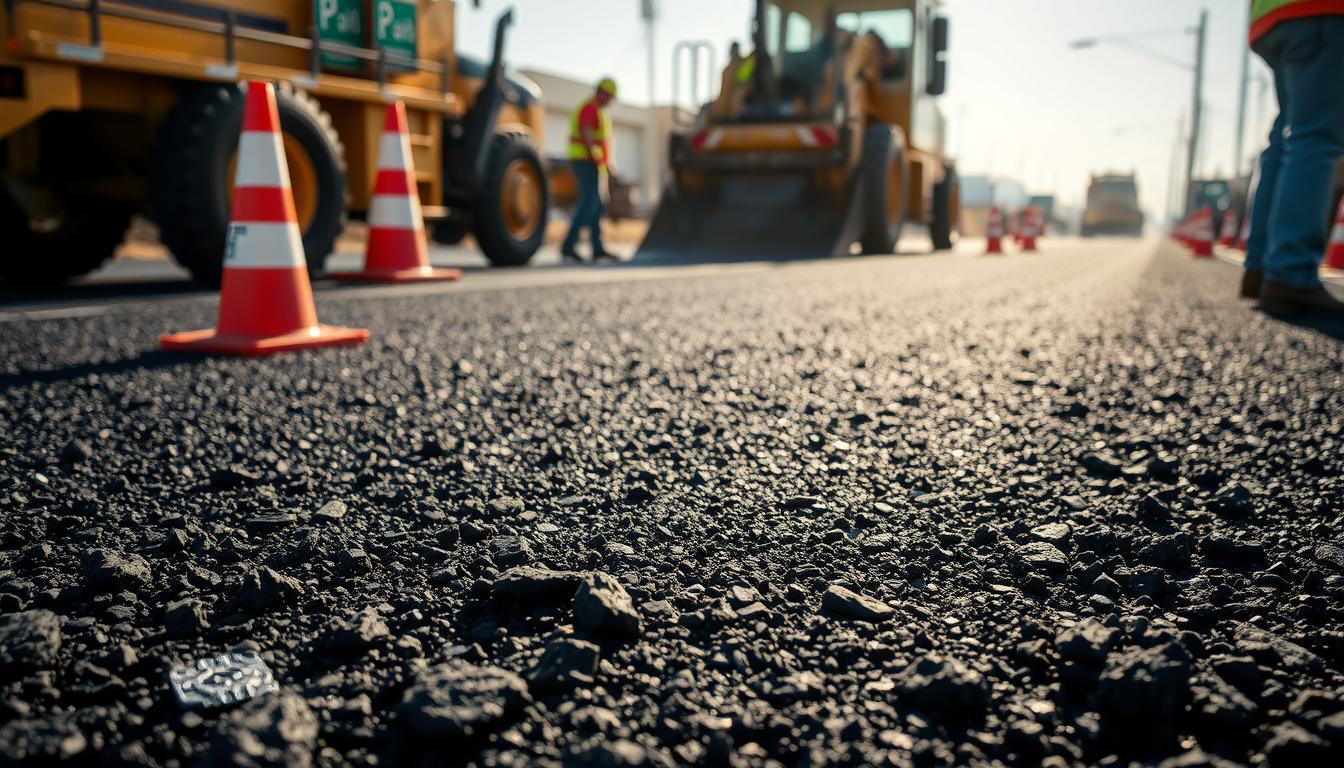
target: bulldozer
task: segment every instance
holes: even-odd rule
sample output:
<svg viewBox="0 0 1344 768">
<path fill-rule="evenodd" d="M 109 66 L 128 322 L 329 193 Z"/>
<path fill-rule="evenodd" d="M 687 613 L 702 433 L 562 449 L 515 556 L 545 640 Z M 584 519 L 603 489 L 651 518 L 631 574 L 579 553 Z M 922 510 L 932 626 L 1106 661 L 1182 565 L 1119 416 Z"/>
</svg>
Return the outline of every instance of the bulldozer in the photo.
<svg viewBox="0 0 1344 768">
<path fill-rule="evenodd" d="M 513 11 L 499 16 L 489 63 L 456 54 L 454 46 L 455 3 L 443 0 L 3 0 L 0 37 L 0 278 L 18 282 L 59 282 L 92 271 L 111 255 L 122 241 L 133 215 L 147 214 L 172 257 L 200 281 L 217 285 L 221 277 L 244 96 L 242 81 L 261 80 L 276 84 L 283 147 L 310 273 L 320 274 L 348 219 L 368 214 L 386 105 L 400 99 L 406 106 L 417 192 L 435 240 L 454 244 L 470 233 L 493 265 L 523 265 L 542 244 L 548 208 L 546 177 L 540 153 L 544 115 L 536 85 L 505 73 L 504 47 Z"/>
<path fill-rule="evenodd" d="M 817 257 L 894 253 L 906 222 L 926 223 L 936 251 L 953 248 L 960 207 L 955 165 L 945 156 L 945 121 L 936 101 L 946 88 L 949 20 L 939 15 L 939 0 L 757 0 L 752 25 L 752 51 L 732 50 L 715 99 L 704 104 L 687 127 L 674 133 L 670 141 L 670 180 L 639 253 L 641 258 L 672 259 L 688 256 L 733 259 Z M 694 49 L 673 64 L 690 62 L 692 83 L 702 56 Z"/>
</svg>

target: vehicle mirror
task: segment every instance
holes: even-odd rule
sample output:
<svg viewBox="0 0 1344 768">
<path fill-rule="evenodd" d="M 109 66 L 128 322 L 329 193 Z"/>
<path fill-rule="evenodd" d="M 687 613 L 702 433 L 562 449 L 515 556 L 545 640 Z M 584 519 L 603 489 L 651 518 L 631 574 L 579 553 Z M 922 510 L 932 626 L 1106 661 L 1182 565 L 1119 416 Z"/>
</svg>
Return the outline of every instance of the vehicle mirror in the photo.
<svg viewBox="0 0 1344 768">
<path fill-rule="evenodd" d="M 946 91 L 947 85 L 947 53 L 949 34 L 949 23 L 947 18 L 943 17 L 934 18 L 930 33 L 930 69 L 927 87 L 927 94 L 935 96 L 943 95 Z"/>
</svg>

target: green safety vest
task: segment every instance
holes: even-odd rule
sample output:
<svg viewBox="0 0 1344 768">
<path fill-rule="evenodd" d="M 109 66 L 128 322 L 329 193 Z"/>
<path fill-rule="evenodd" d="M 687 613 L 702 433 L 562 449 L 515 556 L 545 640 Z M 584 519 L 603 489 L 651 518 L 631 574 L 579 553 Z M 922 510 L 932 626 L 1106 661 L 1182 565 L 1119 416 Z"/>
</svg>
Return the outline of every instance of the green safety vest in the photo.
<svg viewBox="0 0 1344 768">
<path fill-rule="evenodd" d="M 610 157 L 610 143 L 613 131 L 611 119 L 608 112 L 590 100 L 579 105 L 571 114 L 570 127 L 570 140 L 568 154 L 569 160 L 594 161 L 600 166 L 605 167 Z M 595 107 L 599 116 L 599 127 L 591 133 L 596 146 L 590 149 L 584 141 L 580 123 L 582 113 L 590 105 Z"/>
<path fill-rule="evenodd" d="M 754 76 L 757 59 L 755 52 L 745 59 L 738 67 L 735 74 L 736 84 L 743 85 L 750 83 Z"/>
<path fill-rule="evenodd" d="M 1251 34 L 1253 39 L 1260 37 L 1279 22 L 1297 18 L 1325 15 L 1344 15 L 1344 0 L 1252 0 L 1251 11 Z"/>
</svg>

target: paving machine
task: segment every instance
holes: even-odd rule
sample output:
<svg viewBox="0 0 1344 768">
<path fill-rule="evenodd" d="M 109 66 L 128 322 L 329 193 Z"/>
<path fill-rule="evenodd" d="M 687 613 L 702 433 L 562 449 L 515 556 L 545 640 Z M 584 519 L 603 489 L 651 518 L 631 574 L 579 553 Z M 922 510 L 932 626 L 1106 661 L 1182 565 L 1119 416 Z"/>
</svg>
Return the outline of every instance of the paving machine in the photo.
<svg viewBox="0 0 1344 768">
<path fill-rule="evenodd" d="M 504 75 L 503 48 L 512 13 L 503 14 L 496 27 L 493 60 L 485 63 L 455 54 L 455 3 L 445 0 L 4 0 L 0 23 L 0 278 L 51 283 L 91 271 L 114 252 L 135 212 L 148 213 L 173 257 L 202 282 L 218 283 L 221 273 L 243 101 L 240 80 L 276 82 L 284 149 L 309 268 L 319 273 L 349 213 L 360 217 L 369 208 L 387 102 L 400 98 L 406 105 L 417 192 L 437 239 L 453 243 L 471 233 L 494 265 L 526 264 L 542 242 L 548 205 L 544 170 L 539 153 L 544 115 L 535 84 Z"/>
<path fill-rule="evenodd" d="M 756 0 L 751 51 L 733 50 L 716 99 L 704 105 L 691 123 L 671 136 L 671 179 L 640 251 L 640 257 L 708 256 L 726 258 L 824 257 L 851 253 L 855 245 L 865 253 L 893 253 L 906 221 L 926 223 L 936 249 L 951 249 L 960 204 L 955 169 L 945 154 L 945 121 L 935 99 L 946 90 L 948 21 L 938 15 L 938 0 Z"/>
</svg>

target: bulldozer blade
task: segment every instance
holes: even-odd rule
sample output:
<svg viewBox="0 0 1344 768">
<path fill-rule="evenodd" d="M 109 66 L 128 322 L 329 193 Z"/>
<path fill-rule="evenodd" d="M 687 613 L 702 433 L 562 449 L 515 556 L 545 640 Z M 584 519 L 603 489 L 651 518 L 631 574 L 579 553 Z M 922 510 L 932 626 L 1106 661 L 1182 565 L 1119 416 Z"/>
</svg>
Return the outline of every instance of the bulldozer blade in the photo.
<svg viewBox="0 0 1344 768">
<path fill-rule="evenodd" d="M 642 261 L 746 261 L 826 258 L 849 254 L 850 245 L 858 239 L 860 223 L 856 195 L 830 190 L 813 177 L 770 174 L 725 176 L 690 191 L 668 188 L 636 257 Z"/>
</svg>

